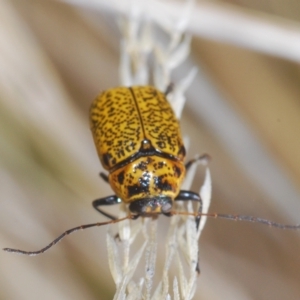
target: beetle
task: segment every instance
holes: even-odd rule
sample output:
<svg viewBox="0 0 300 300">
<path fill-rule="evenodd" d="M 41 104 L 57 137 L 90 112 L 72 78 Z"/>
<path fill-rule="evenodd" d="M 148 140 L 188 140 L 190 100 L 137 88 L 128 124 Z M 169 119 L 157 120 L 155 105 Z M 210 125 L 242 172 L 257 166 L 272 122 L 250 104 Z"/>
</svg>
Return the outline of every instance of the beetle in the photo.
<svg viewBox="0 0 300 300">
<path fill-rule="evenodd" d="M 101 177 L 109 183 L 116 195 L 94 200 L 93 205 L 96 210 L 113 220 L 117 218 L 101 210 L 99 206 L 116 204 L 122 201 L 129 205 L 129 210 L 136 216 L 151 216 L 159 214 L 170 216 L 174 201 L 180 200 L 184 201 L 191 200 L 199 203 L 199 215 L 196 219 L 196 226 L 198 227 L 202 210 L 202 202 L 200 196 L 193 192 L 180 189 L 187 168 L 197 161 L 197 158 L 184 165 L 184 160 L 186 152 L 182 139 L 179 123 L 164 93 L 151 86 L 134 86 L 130 87 L 118 87 L 105 91 L 97 97 L 91 105 L 90 114 L 90 125 L 97 151 L 103 167 L 109 172 L 108 176 L 100 172 Z M 205 159 L 204 155 L 198 159 Z"/>
<path fill-rule="evenodd" d="M 99 212 L 110 219 L 110 221 L 81 225 L 66 231 L 45 247 L 37 251 L 27 251 L 9 248 L 3 248 L 4 251 L 32 256 L 42 254 L 66 236 L 78 230 L 120 222 L 126 219 L 135 219 L 139 217 L 156 217 L 160 214 L 171 216 L 177 214 L 194 216 L 196 229 L 198 229 L 201 216 L 205 216 L 240 221 L 255 222 L 282 229 L 300 229 L 300 225 L 286 225 L 263 219 L 244 215 L 234 215 L 214 213 L 202 213 L 202 201 L 200 195 L 191 191 L 179 190 L 186 172 L 192 164 L 202 160 L 205 162 L 210 158 L 206 153 L 184 164 L 184 160 L 186 152 L 182 140 L 179 123 L 171 107 L 166 98 L 166 94 L 171 90 L 169 86 L 164 94 L 153 86 L 134 86 L 130 87 L 119 87 L 107 90 L 98 96 L 91 105 L 90 114 L 90 125 L 98 155 L 103 167 L 109 174 L 100 173 L 101 177 L 110 184 L 115 194 L 102 198 L 93 201 L 93 207 Z M 99 207 L 123 202 L 129 205 L 130 215 L 118 219 L 114 216 L 104 211 Z M 196 201 L 199 205 L 198 213 L 183 212 L 179 212 L 172 210 L 174 202 L 179 201 Z M 199 265 L 195 268 L 199 272 Z"/>
<path fill-rule="evenodd" d="M 96 148 L 103 168 L 107 170 L 109 174 L 100 173 L 101 178 L 109 183 L 115 194 L 93 201 L 93 207 L 99 212 L 110 219 L 111 221 L 83 225 L 67 230 L 47 246 L 37 251 L 26 251 L 4 247 L 4 251 L 34 256 L 45 252 L 67 235 L 82 229 L 119 222 L 125 219 L 135 219 L 139 217 L 156 217 L 160 214 L 167 216 L 183 213 L 172 211 L 174 201 L 194 201 L 199 203 L 198 212 L 194 214 L 196 227 L 198 229 L 202 212 L 202 201 L 200 195 L 191 191 L 180 190 L 186 171 L 190 166 L 198 161 L 206 161 L 210 158 L 206 153 L 184 164 L 184 160 L 186 153 L 181 134 L 179 123 L 166 97 L 173 88 L 170 84 L 164 94 L 152 86 L 117 87 L 102 92 L 93 102 L 90 109 L 90 125 Z M 104 211 L 99 207 L 123 202 L 128 204 L 131 214 L 124 218 L 118 219 L 114 216 Z"/>
</svg>

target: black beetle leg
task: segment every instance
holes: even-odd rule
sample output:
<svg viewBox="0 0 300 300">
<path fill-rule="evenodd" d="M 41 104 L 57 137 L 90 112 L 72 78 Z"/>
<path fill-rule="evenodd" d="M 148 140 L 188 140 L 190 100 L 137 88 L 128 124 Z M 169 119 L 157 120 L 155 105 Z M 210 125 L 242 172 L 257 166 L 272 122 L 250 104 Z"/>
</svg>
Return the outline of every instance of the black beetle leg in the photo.
<svg viewBox="0 0 300 300">
<path fill-rule="evenodd" d="M 198 230 L 201 217 L 202 209 L 202 200 L 199 194 L 196 193 L 191 191 L 181 190 L 175 199 L 175 201 L 194 201 L 199 203 L 198 215 L 197 215 L 195 219 L 196 223 L 196 229 Z"/>
<path fill-rule="evenodd" d="M 108 177 L 105 173 L 101 172 L 100 171 L 99 176 L 107 183 L 109 183 L 109 181 Z"/>
<path fill-rule="evenodd" d="M 192 159 L 185 164 L 186 171 L 195 163 L 199 162 L 203 164 L 203 165 L 207 165 L 208 163 L 211 159 L 210 155 L 208 154 L 204 154 L 200 156 L 193 159 Z"/>
<path fill-rule="evenodd" d="M 194 192 L 190 191 L 181 190 L 178 195 L 175 199 L 175 201 L 195 201 L 199 203 L 198 215 L 197 215 L 195 219 L 197 232 L 198 230 L 201 218 L 202 208 L 203 207 L 202 202 L 200 195 Z M 196 271 L 199 275 L 200 274 L 199 257 L 199 252 L 198 254 L 198 259 L 196 267 Z"/>
<path fill-rule="evenodd" d="M 111 195 L 113 196 L 108 196 L 104 198 L 97 199 L 92 202 L 93 207 L 99 212 L 103 215 L 107 217 L 112 220 L 116 220 L 118 218 L 106 212 L 99 208 L 97 207 L 99 206 L 108 205 L 112 205 L 121 203 L 121 199 L 116 196 L 117 195 Z"/>
<path fill-rule="evenodd" d="M 174 84 L 172 83 L 173 82 L 169 83 L 164 93 L 165 97 L 166 96 L 172 92 L 174 88 Z"/>
</svg>

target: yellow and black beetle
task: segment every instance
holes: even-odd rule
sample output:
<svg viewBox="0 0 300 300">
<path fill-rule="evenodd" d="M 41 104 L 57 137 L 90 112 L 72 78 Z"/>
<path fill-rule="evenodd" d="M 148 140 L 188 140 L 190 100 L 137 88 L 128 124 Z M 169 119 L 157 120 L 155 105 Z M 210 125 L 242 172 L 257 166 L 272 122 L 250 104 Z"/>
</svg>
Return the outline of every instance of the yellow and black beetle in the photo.
<svg viewBox="0 0 300 300">
<path fill-rule="evenodd" d="M 108 90 L 99 95 L 92 104 L 90 111 L 90 126 L 99 157 L 104 168 L 109 172 L 108 177 L 101 172 L 101 177 L 109 183 L 114 191 L 115 195 L 95 200 L 93 204 L 94 208 L 111 219 L 116 218 L 98 208 L 98 206 L 116 204 L 122 201 L 129 205 L 129 210 L 137 216 L 153 216 L 153 214 L 163 214 L 169 216 L 175 200 L 192 200 L 200 203 L 200 214 L 202 207 L 200 195 L 192 192 L 179 190 L 185 175 L 186 169 L 194 160 L 184 166 L 185 151 L 178 122 L 165 94 L 150 86 L 134 86 L 132 87 L 119 87 Z"/>
<path fill-rule="evenodd" d="M 96 98 L 90 107 L 90 124 L 96 148 L 101 162 L 104 168 L 109 171 L 109 175 L 99 173 L 103 179 L 110 184 L 116 195 L 104 197 L 93 201 L 93 207 L 102 214 L 111 219 L 110 221 L 83 225 L 67 230 L 47 246 L 37 251 L 26 251 L 9 248 L 2 249 L 9 252 L 30 255 L 37 255 L 43 253 L 67 235 L 82 229 L 119 222 L 125 219 L 135 219 L 140 216 L 147 217 L 154 217 L 161 213 L 168 216 L 175 214 L 186 214 L 172 211 L 173 201 L 195 201 L 199 203 L 199 211 L 195 213 L 196 227 L 198 229 L 202 212 L 202 201 L 200 195 L 190 191 L 180 190 L 186 171 L 195 161 L 209 159 L 208 154 L 190 161 L 184 166 L 185 151 L 178 121 L 171 107 L 166 98 L 166 94 L 171 90 L 171 85 L 164 94 L 151 86 L 135 86 L 131 87 L 118 87 L 105 91 Z M 123 202 L 129 205 L 130 215 L 124 218 L 119 219 L 102 210 L 99 206 L 111 205 Z"/>
</svg>

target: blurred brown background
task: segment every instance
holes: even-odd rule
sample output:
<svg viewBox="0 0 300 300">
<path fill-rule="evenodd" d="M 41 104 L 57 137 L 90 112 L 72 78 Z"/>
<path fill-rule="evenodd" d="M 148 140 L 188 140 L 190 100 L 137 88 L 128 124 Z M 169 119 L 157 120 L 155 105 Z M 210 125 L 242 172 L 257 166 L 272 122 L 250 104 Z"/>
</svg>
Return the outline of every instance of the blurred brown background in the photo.
<svg viewBox="0 0 300 300">
<path fill-rule="evenodd" d="M 104 89 L 118 85 L 119 41 L 121 37 L 116 24 L 118 12 L 100 0 L 97 9 L 86 2 L 78 7 L 58 1 L 2 0 L 0 14 L 0 171 L 1 181 L 0 246 L 36 250 L 45 245 L 65 230 L 78 225 L 105 220 L 90 206 L 93 199 L 111 194 L 111 190 L 97 175 L 102 170 L 95 151 L 88 124 L 88 108 L 95 96 Z M 190 141 L 189 158 L 198 153 L 209 153 L 213 159 L 210 165 L 213 183 L 212 212 L 249 214 L 288 224 L 300 223 L 300 71 L 300 1 L 235 0 L 197 2 L 197 8 L 205 15 L 193 15 L 190 26 L 191 31 L 197 35 L 193 38 L 190 60 L 174 73 L 174 83 L 184 76 L 192 65 L 199 67 L 198 75 L 187 93 L 187 101 L 181 122 L 184 134 L 188 134 Z M 258 224 L 239 223 L 221 220 L 208 220 L 200 242 L 201 274 L 195 299 L 300 299 L 300 232 L 275 230 Z M 68 237 L 49 252 L 34 258 L 0 253 L 0 299 L 113 299 L 114 285 L 108 267 L 105 240 L 106 227 L 88 230 Z M 270 45 L 272 36 L 266 34 L 264 24 L 275 28 L 279 33 Z M 280 39 L 280 28 L 285 29 L 283 36 L 291 35 L 291 45 Z M 194 189 L 203 181 L 203 170 L 200 166 Z M 163 248 L 164 228 L 169 220 L 161 220 L 161 243 Z M 262 45 L 273 49 L 262 52 Z M 224 20 L 230 22 L 232 27 L 223 25 Z M 253 30 L 248 31 L 249 19 Z M 118 1 L 111 1 L 112 7 Z M 173 1 L 167 1 L 171 8 Z"/>
</svg>

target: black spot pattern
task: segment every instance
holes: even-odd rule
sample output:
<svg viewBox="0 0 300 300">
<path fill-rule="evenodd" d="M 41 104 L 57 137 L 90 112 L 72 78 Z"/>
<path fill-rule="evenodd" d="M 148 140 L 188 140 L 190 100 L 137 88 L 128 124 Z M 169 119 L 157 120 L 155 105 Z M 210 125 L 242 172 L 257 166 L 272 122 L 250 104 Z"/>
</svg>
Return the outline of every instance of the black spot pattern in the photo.
<svg viewBox="0 0 300 300">
<path fill-rule="evenodd" d="M 154 177 L 154 181 L 156 188 L 162 191 L 171 191 L 173 189 L 172 184 L 171 184 L 165 179 L 163 178 L 166 176 L 157 176 L 159 177 Z"/>
<path fill-rule="evenodd" d="M 118 174 L 118 182 L 121 186 L 124 182 L 124 178 L 125 180 L 124 175 L 124 171 Z"/>
</svg>

